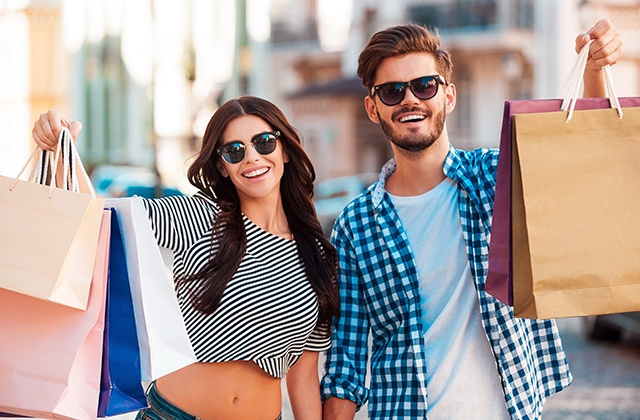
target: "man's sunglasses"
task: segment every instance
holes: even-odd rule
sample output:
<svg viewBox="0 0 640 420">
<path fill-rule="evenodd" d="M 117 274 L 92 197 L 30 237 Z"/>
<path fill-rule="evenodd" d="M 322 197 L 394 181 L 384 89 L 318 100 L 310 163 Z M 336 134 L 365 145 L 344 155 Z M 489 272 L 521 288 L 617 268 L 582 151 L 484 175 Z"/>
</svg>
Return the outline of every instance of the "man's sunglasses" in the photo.
<svg viewBox="0 0 640 420">
<path fill-rule="evenodd" d="M 245 144 L 240 141 L 232 141 L 218 148 L 216 151 L 228 164 L 235 164 L 241 162 L 245 156 L 246 148 L 251 144 L 257 152 L 262 155 L 267 155 L 273 152 L 276 148 L 276 142 L 279 138 L 281 134 L 279 131 L 271 131 L 257 134 L 252 137 L 250 144 Z"/>
<path fill-rule="evenodd" d="M 439 84 L 446 85 L 446 81 L 442 75 L 428 75 L 411 80 L 407 82 L 390 82 L 374 86 L 371 91 L 372 98 L 377 93 L 380 100 L 387 106 L 393 106 L 402 102 L 405 96 L 407 85 L 415 97 L 421 100 L 427 100 L 432 98 L 437 94 Z"/>
</svg>

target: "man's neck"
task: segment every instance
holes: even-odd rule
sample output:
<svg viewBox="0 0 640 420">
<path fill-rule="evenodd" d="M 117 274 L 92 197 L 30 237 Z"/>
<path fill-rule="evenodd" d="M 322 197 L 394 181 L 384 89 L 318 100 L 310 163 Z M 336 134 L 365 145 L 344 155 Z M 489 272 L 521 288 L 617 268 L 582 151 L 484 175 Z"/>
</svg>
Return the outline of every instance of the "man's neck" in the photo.
<svg viewBox="0 0 640 420">
<path fill-rule="evenodd" d="M 397 168 L 393 175 L 386 180 L 385 187 L 389 193 L 399 196 L 414 196 L 419 195 L 431 190 L 442 182 L 446 177 L 443 171 L 444 163 L 449 150 L 449 142 L 447 136 L 443 136 L 426 150 L 419 152 L 407 152 L 397 148 L 393 147 L 396 160 Z"/>
</svg>

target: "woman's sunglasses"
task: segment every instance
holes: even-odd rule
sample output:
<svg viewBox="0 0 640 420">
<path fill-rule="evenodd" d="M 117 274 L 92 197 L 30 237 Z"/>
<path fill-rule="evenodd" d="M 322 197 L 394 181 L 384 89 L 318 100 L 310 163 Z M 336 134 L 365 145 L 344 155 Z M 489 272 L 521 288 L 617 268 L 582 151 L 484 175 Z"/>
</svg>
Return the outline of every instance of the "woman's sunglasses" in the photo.
<svg viewBox="0 0 640 420">
<path fill-rule="evenodd" d="M 377 93 L 380 100 L 387 106 L 393 106 L 402 102 L 405 96 L 407 87 L 410 89 L 414 96 L 421 100 L 427 100 L 432 98 L 437 94 L 439 84 L 446 85 L 444 77 L 440 75 L 428 75 L 411 80 L 407 82 L 390 82 L 374 86 L 371 91 L 372 98 Z"/>
<path fill-rule="evenodd" d="M 232 141 L 218 148 L 216 151 L 228 164 L 235 164 L 241 162 L 245 156 L 246 148 L 251 144 L 257 152 L 262 155 L 267 155 L 273 152 L 276 148 L 276 142 L 282 134 L 278 131 L 258 133 L 252 137 L 250 144 L 245 144 L 240 141 Z"/>
</svg>

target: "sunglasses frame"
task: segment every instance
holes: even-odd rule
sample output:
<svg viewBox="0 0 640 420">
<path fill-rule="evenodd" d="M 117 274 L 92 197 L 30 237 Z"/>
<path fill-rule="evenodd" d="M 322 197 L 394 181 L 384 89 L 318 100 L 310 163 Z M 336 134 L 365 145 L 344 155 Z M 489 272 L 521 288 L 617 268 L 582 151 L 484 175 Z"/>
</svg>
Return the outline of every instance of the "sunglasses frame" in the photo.
<svg viewBox="0 0 640 420">
<path fill-rule="evenodd" d="M 221 146 L 216 149 L 216 153 L 220 156 L 222 160 L 228 164 L 236 164 L 241 162 L 245 158 L 246 154 L 246 148 L 251 145 L 259 154 L 265 156 L 270 154 L 275 151 L 276 147 L 271 151 L 267 153 L 262 153 L 257 149 L 255 148 L 255 144 L 258 140 L 260 138 L 265 135 L 272 135 L 275 139 L 274 143 L 280 140 L 281 132 L 277 130 L 272 131 L 267 131 L 255 134 L 251 137 L 250 142 L 246 144 L 239 140 L 232 141 L 225 144 Z M 225 158 L 225 154 L 230 155 L 222 150 L 229 145 L 241 145 L 241 148 L 238 150 L 242 150 L 243 154 L 242 158 L 236 162 L 230 162 Z"/>
<path fill-rule="evenodd" d="M 409 81 L 403 82 L 395 82 L 395 81 L 383 83 L 372 87 L 370 94 L 373 98 L 377 92 L 379 98 L 382 103 L 388 106 L 394 106 L 400 103 L 405 99 L 407 87 L 411 90 L 412 94 L 417 98 L 421 100 L 428 100 L 434 97 L 438 92 L 438 85 L 447 85 L 446 79 L 442 76 L 438 74 L 433 75 L 427 75 L 416 78 Z M 429 78 L 436 82 L 434 94 L 428 97 L 423 98 L 416 94 L 414 90 L 412 85 L 413 83 L 425 78 Z M 399 101 L 394 103 L 388 103 L 384 101 L 380 95 L 379 90 L 386 86 L 391 84 L 396 85 L 400 85 L 403 93 Z"/>
</svg>

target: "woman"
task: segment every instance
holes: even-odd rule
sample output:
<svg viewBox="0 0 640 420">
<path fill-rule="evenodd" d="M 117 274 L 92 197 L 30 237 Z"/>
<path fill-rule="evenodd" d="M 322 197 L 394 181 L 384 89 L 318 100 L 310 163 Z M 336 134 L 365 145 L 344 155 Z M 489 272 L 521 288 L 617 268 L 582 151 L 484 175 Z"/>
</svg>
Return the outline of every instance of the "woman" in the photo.
<svg viewBox="0 0 640 420">
<path fill-rule="evenodd" d="M 178 299 L 198 362 L 157 380 L 148 391 L 150 408 L 140 411 L 137 418 L 162 419 L 279 419 L 282 404 L 281 380 L 286 374 L 289 396 L 296 419 L 321 418 L 317 354 L 330 346 L 329 325 L 339 306 L 336 282 L 336 252 L 323 235 L 312 204 L 314 170 L 295 130 L 275 105 L 263 99 L 246 96 L 225 102 L 213 115 L 205 132 L 201 149 L 188 172 L 188 179 L 199 191 L 192 197 L 170 197 L 145 201 L 158 244 L 174 251 L 174 273 Z M 34 126 L 33 138 L 41 148 L 54 149 L 61 125 L 67 125 L 75 138 L 81 129 L 80 122 L 68 123 L 53 110 L 41 116 Z"/>
</svg>

